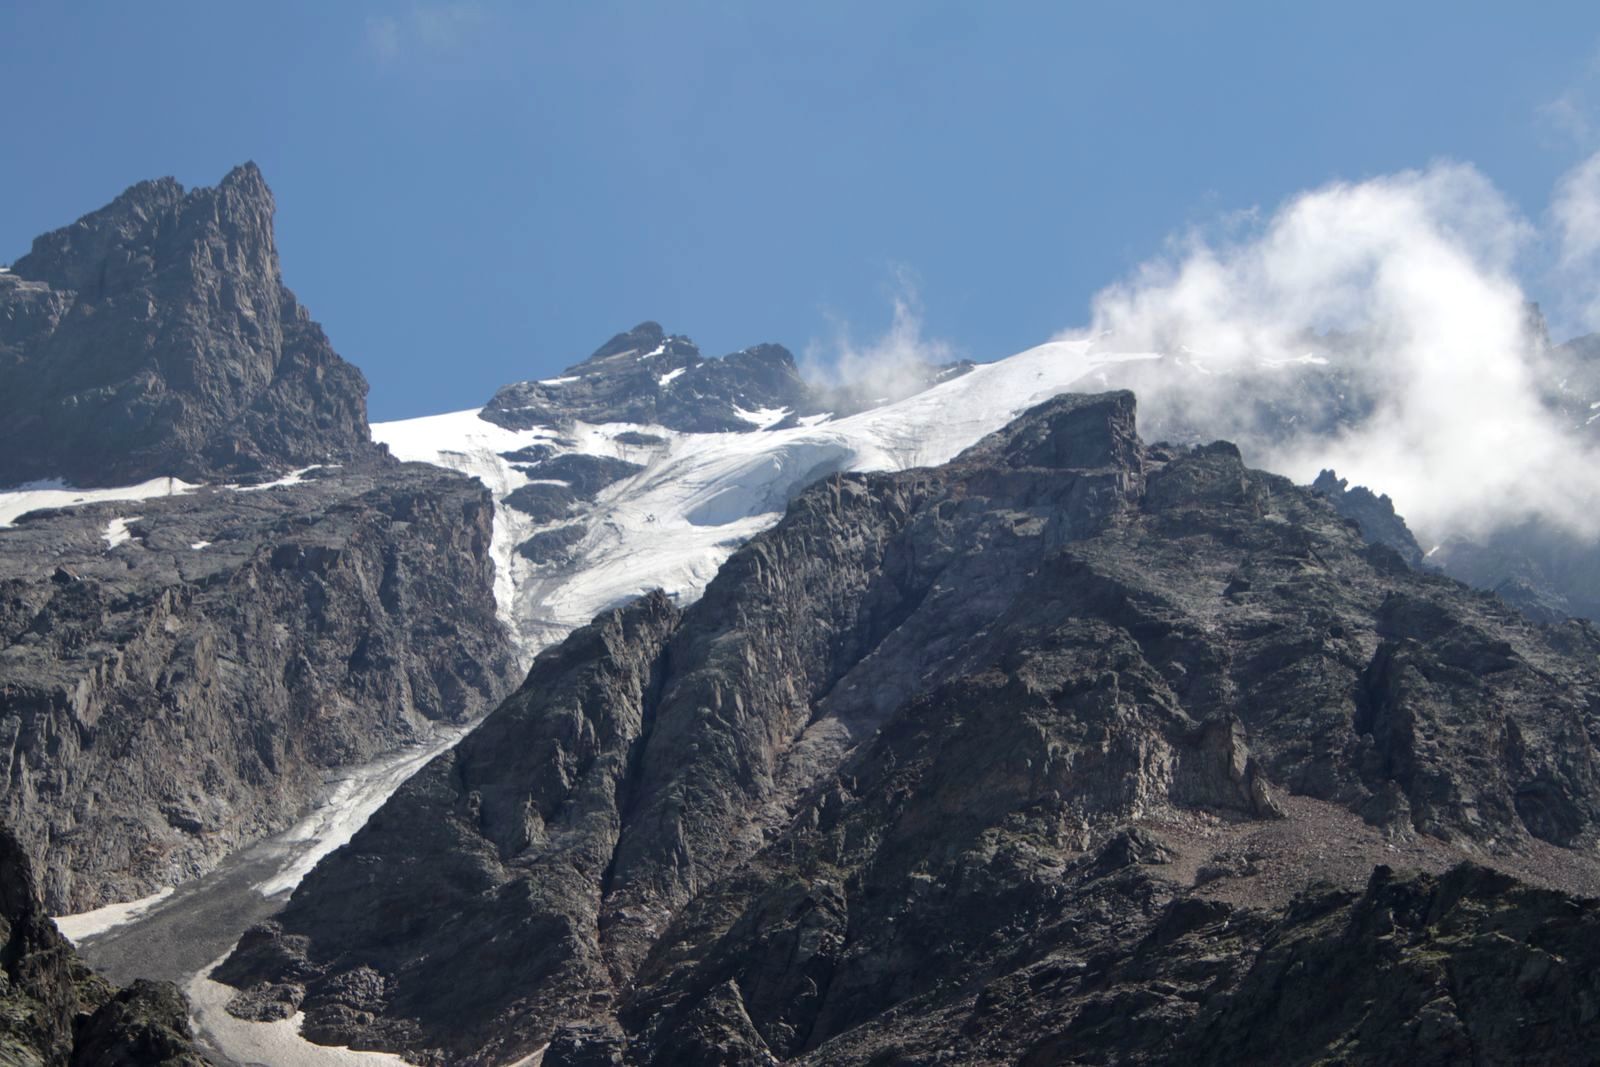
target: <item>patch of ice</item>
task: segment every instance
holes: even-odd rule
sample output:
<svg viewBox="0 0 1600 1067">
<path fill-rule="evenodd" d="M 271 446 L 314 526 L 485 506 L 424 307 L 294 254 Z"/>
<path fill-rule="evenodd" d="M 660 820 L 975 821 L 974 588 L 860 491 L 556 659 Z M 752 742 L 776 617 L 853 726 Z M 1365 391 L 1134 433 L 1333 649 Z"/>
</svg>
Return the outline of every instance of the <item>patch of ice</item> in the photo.
<svg viewBox="0 0 1600 1067">
<path fill-rule="evenodd" d="M 136 485 L 102 489 L 80 489 L 69 486 L 59 479 L 28 483 L 10 491 L 0 492 L 0 529 L 14 524 L 16 519 L 31 511 L 105 502 L 137 501 L 192 492 L 201 487 L 173 478 L 156 478 Z"/>
<path fill-rule="evenodd" d="M 658 384 L 664 387 L 687 372 L 688 367 L 680 367 L 666 373 L 658 378 Z"/>
<path fill-rule="evenodd" d="M 579 380 L 579 376 L 566 376 L 549 379 L 540 380 L 536 383 L 542 385 L 561 385 L 570 383 Z"/>
<path fill-rule="evenodd" d="M 107 905 L 96 909 L 71 915 L 54 917 L 55 925 L 67 939 L 75 944 L 119 926 L 137 919 L 174 892 L 174 887 L 167 886 L 148 896 L 137 900 Z"/>
<path fill-rule="evenodd" d="M 102 538 L 106 541 L 107 549 L 114 548 L 131 540 L 132 534 L 129 528 L 129 523 L 139 520 L 140 516 L 129 516 L 112 519 L 106 525 L 102 533 Z"/>
</svg>

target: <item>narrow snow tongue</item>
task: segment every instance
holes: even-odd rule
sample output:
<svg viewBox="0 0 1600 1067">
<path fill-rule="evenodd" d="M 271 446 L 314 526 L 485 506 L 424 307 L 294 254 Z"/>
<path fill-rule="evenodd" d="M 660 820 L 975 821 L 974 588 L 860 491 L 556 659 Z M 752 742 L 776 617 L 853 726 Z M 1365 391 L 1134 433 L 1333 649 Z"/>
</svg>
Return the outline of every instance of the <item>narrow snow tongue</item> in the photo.
<svg viewBox="0 0 1600 1067">
<path fill-rule="evenodd" d="M 216 187 L 186 191 L 170 177 L 133 186 L 106 207 L 34 240 L 33 249 L 0 278 L 0 486 L 57 477 L 84 487 L 128 484 L 163 475 L 199 482 L 259 470 L 282 470 L 370 454 L 363 375 L 336 355 L 324 335 L 282 282 L 273 231 L 274 199 L 256 166 L 247 163 L 230 172 Z"/>
</svg>

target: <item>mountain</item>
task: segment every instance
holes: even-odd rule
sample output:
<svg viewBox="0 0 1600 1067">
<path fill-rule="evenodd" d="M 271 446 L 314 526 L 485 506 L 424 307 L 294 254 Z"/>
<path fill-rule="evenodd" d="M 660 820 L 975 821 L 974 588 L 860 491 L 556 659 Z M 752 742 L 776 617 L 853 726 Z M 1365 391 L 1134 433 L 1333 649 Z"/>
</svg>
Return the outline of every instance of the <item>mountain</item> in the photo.
<svg viewBox="0 0 1600 1067">
<path fill-rule="evenodd" d="M 273 237 L 273 198 L 256 167 L 244 164 L 213 188 L 185 192 L 171 179 L 142 183 L 71 226 L 40 237 L 0 280 L 0 481 L 45 480 L 0 495 L 0 736 L 8 754 L 0 813 L 34 861 L 45 906 L 59 915 L 141 897 L 198 877 L 240 846 L 287 827 L 331 789 L 331 775 L 476 719 L 515 686 L 519 666 L 494 596 L 493 501 L 481 485 L 447 470 L 397 462 L 369 440 L 361 373 L 340 359 L 282 282 Z"/>
<path fill-rule="evenodd" d="M 657 592 L 613 608 L 537 658 L 523 686 L 462 743 L 407 782 L 352 840 L 307 877 L 278 918 L 253 930 L 216 975 L 242 990 L 231 1009 L 251 1019 L 301 1014 L 313 1041 L 403 1051 L 416 1062 L 502 1063 L 540 1051 L 553 1064 L 988 1063 L 1522 1059 L 1600 1039 L 1595 963 L 1600 812 L 1600 636 L 1585 623 L 1538 627 L 1493 597 L 1409 567 L 1391 547 L 1373 544 L 1322 495 L 1245 466 L 1233 445 L 1147 446 L 1137 437 L 1131 393 L 1049 399 L 940 467 L 873 474 L 832 473 L 797 494 L 778 523 L 734 552 L 692 606 Z"/>
<path fill-rule="evenodd" d="M 1079 341 L 1046 344 L 994 363 L 912 371 L 898 389 L 910 394 L 845 415 L 828 409 L 806 416 L 799 407 L 769 409 L 760 424 L 744 421 L 738 430 L 683 431 L 658 422 L 588 421 L 621 416 L 651 417 L 653 398 L 596 413 L 575 398 L 592 395 L 576 381 L 551 388 L 576 391 L 522 429 L 507 429 L 486 409 L 374 425 L 373 433 L 396 457 L 458 469 L 488 485 L 497 503 L 495 545 L 500 601 L 507 608 L 526 656 L 560 639 L 601 611 L 658 587 L 684 602 L 695 598 L 736 547 L 777 521 L 792 498 L 807 485 L 833 471 L 898 469 L 944 462 L 1031 405 L 1058 393 L 1075 379 L 1137 356 L 1096 354 Z M 640 347 L 661 332 L 648 323 L 603 345 L 585 365 L 670 358 Z M 689 359 L 680 338 L 660 343 Z M 724 402 L 713 398 L 700 416 L 708 419 Z"/>
<path fill-rule="evenodd" d="M 282 282 L 273 231 L 274 200 L 257 167 L 248 163 L 231 171 L 216 187 L 186 191 L 172 178 L 137 183 L 108 205 L 34 241 L 31 250 L 0 275 L 0 486 L 53 478 L 81 486 L 122 485 L 164 475 L 199 481 L 350 459 L 371 453 L 365 410 L 366 382 L 360 372 L 337 356 L 320 328 Z"/>
</svg>

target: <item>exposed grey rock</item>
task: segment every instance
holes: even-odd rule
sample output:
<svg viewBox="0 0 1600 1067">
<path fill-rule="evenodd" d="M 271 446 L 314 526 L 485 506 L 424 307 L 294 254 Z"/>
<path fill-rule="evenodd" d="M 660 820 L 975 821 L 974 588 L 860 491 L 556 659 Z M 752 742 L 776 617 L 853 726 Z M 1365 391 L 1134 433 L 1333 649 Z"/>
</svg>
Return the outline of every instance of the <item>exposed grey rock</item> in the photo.
<svg viewBox="0 0 1600 1067">
<path fill-rule="evenodd" d="M 358 370 L 341 360 L 281 279 L 273 232 L 274 200 L 255 165 L 245 163 L 215 186 L 186 192 L 170 178 L 136 184 L 107 206 L 34 241 L 32 250 L 0 277 L 0 485 L 58 477 L 80 486 L 121 485 L 169 475 L 192 481 L 355 458 L 372 453 L 365 417 L 366 382 Z"/>
<path fill-rule="evenodd" d="M 154 1067 L 202 1067 L 205 1062 L 194 1047 L 186 1001 L 172 984 L 141 981 L 119 991 L 92 972 L 58 931 L 43 907 L 27 852 L 9 829 L 0 826 L 0 983 L 0 1063 L 46 1067 L 122 1067 L 136 1064 Z"/>
<path fill-rule="evenodd" d="M 4 813 L 40 864 L 45 900 L 60 914 L 142 895 L 201 873 L 232 848 L 286 826 L 322 788 L 326 771 L 425 737 L 432 723 L 460 723 L 491 707 L 513 685 L 515 667 L 507 636 L 495 613 L 490 555 L 492 503 L 482 485 L 436 468 L 386 463 L 314 472 L 301 484 L 258 491 L 206 490 L 187 495 L 35 513 L 0 533 L 0 744 L 8 754 Z M 112 517 L 127 518 L 131 539 L 110 549 L 102 535 Z"/>
<path fill-rule="evenodd" d="M 420 1062 L 499 1063 L 549 1043 L 545 1064 L 1059 1062 L 1064 1058 L 1159 1060 L 1205 1005 L 1196 990 L 1255 988 L 1254 1002 L 1291 1020 L 1314 973 L 1273 1007 L 1248 968 L 1274 950 L 1272 909 L 1320 877 L 1359 892 L 1377 860 L 1399 855 L 1438 871 L 1471 854 L 1556 887 L 1593 887 L 1600 793 L 1592 708 L 1600 705 L 1600 638 L 1584 624 L 1537 628 L 1497 600 L 1408 567 L 1391 548 L 1371 544 L 1320 495 L 1244 466 L 1235 447 L 1147 448 L 1136 439 L 1130 393 L 1051 400 L 938 470 L 830 477 L 796 497 L 782 523 L 733 555 L 699 601 L 680 614 L 659 594 L 609 614 L 538 660 L 525 685 L 470 738 L 406 785 L 350 843 L 316 869 L 275 922 L 249 935 L 219 975 L 246 990 L 298 986 L 312 1039 L 402 1050 Z M 1564 982 L 1594 965 L 1593 907 L 1550 894 L 1539 908 L 1578 908 Z M 1356 930 L 1338 958 L 1384 951 L 1374 927 Z M 1281 921 L 1319 945 L 1332 935 L 1291 910 Z M 1524 889 L 1483 887 L 1516 920 Z M 1496 936 L 1469 907 L 1462 929 L 1482 947 Z M 1405 1038 L 1427 1052 L 1456 1048 L 1427 1030 Z M 1218 1033 L 1254 1050 L 1242 1022 L 1222 1020 Z M 1234 929 L 1211 957 L 1196 932 Z M 1321 1030 L 1288 1051 L 1315 1059 Z M 1592 1038 L 1598 1023 L 1586 1017 L 1562 1033 Z M 1505 1048 L 1537 1049 L 1537 1038 L 1512 1034 Z M 1509 954 L 1485 961 L 1483 975 L 1511 966 Z"/>
<path fill-rule="evenodd" d="M 1357 523 L 1368 543 L 1381 543 L 1393 549 L 1412 567 L 1421 566 L 1425 555 L 1402 518 L 1395 511 L 1389 496 L 1376 494 L 1366 487 L 1348 488 L 1348 481 L 1340 478 L 1331 470 L 1322 470 L 1310 488 L 1330 500 L 1341 514 Z"/>
</svg>

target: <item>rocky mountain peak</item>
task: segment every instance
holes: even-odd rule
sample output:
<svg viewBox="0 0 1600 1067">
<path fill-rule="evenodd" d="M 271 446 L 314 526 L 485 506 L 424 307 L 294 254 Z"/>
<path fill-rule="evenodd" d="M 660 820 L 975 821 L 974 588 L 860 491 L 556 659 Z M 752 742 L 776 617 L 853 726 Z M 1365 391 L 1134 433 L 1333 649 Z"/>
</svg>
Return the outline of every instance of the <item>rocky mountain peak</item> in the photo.
<svg viewBox="0 0 1600 1067">
<path fill-rule="evenodd" d="M 668 334 L 657 322 L 646 321 L 612 338 L 556 378 L 515 383 L 500 389 L 480 413 L 485 420 L 512 429 L 562 425 L 577 421 L 655 424 L 684 432 L 738 432 L 758 430 L 786 414 L 807 414 L 817 408 L 815 395 L 799 373 L 791 352 L 777 344 L 761 344 L 718 359 L 706 359 L 689 337 Z"/>
<path fill-rule="evenodd" d="M 619 333 L 598 348 L 582 362 L 569 369 L 567 374 L 589 365 L 620 355 L 644 353 L 661 344 L 666 338 L 663 328 L 655 321 L 644 321 L 630 330 Z"/>
<path fill-rule="evenodd" d="M 232 170 L 217 186 L 186 191 L 171 177 L 136 184 L 106 206 L 40 238 L 0 281 L 0 485 L 57 476 L 80 486 L 118 484 L 166 475 L 196 480 L 352 458 L 369 452 L 363 376 L 335 354 L 322 332 L 282 283 L 273 229 L 275 201 L 257 166 L 248 162 Z"/>
</svg>

